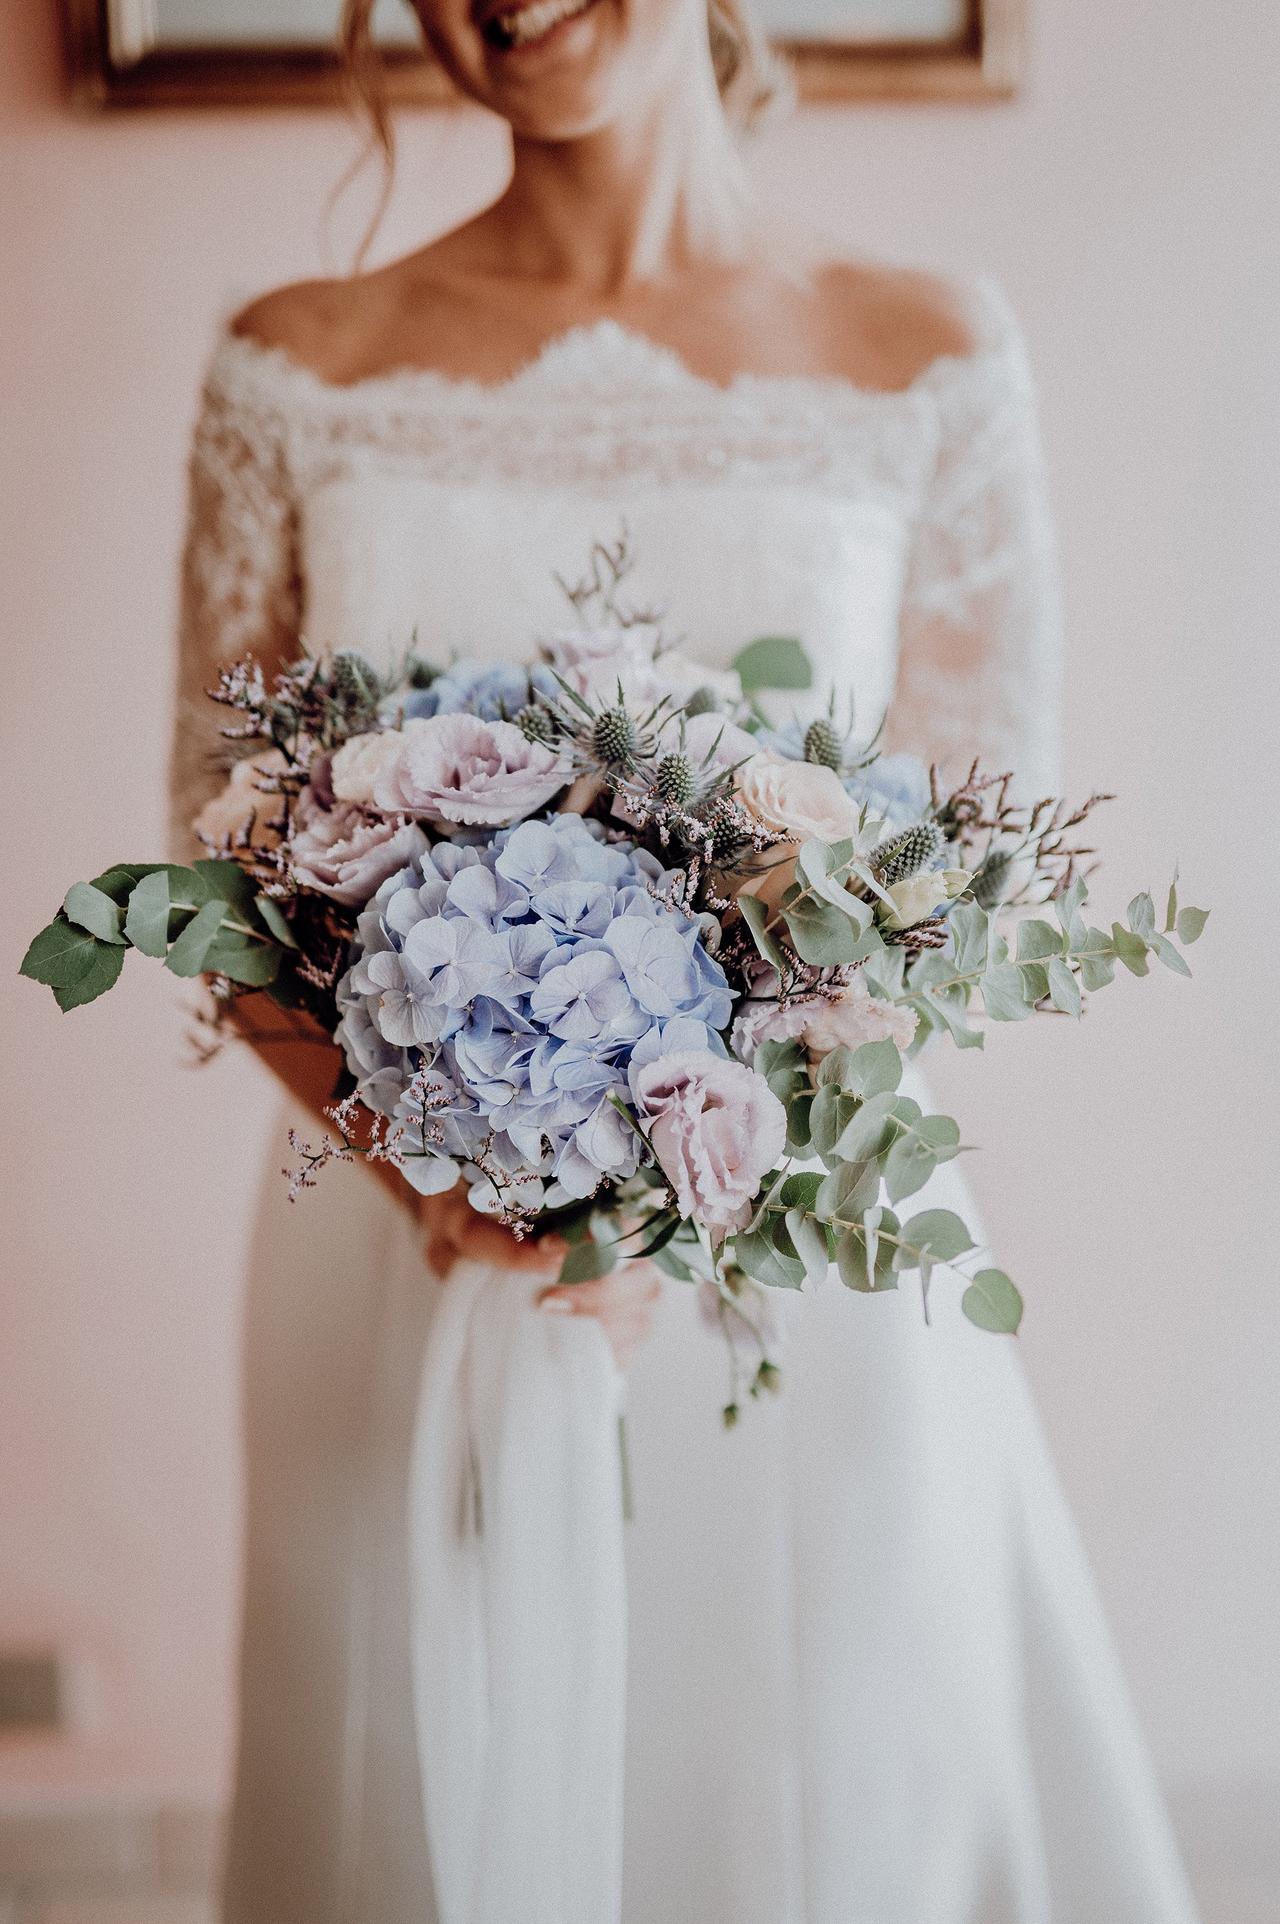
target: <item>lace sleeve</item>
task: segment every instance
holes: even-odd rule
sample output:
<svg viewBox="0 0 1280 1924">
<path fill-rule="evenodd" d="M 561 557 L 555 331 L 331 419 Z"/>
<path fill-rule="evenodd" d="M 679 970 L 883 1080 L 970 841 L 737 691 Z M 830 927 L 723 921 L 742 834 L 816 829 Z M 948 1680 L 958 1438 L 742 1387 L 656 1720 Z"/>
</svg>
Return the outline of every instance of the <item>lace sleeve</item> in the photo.
<svg viewBox="0 0 1280 1924">
<path fill-rule="evenodd" d="M 1020 335 L 998 297 L 988 296 L 995 344 L 968 364 L 955 363 L 939 388 L 940 432 L 937 462 L 910 556 L 902 615 L 899 683 L 886 733 L 891 744 L 930 756 L 954 774 L 977 755 L 989 771 L 1015 770 L 1018 793 L 1030 799 L 1055 791 L 1059 748 L 1060 613 L 1053 542 L 1031 378 Z"/>
<path fill-rule="evenodd" d="M 198 851 L 189 826 L 203 803 L 219 786 L 219 711 L 205 696 L 222 664 L 251 652 L 268 668 L 287 656 L 299 637 L 300 611 L 295 512 L 282 417 L 236 379 L 237 359 L 224 345 L 208 372 L 190 457 L 188 522 L 182 566 L 177 699 L 170 769 L 169 843 L 173 860 L 187 860 Z"/>
</svg>

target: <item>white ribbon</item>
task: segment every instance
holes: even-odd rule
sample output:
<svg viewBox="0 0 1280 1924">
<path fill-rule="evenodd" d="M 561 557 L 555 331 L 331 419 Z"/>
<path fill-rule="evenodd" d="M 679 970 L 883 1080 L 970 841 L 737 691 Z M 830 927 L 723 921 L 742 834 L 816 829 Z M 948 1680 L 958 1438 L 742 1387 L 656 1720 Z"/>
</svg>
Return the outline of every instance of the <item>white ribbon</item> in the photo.
<svg viewBox="0 0 1280 1924">
<path fill-rule="evenodd" d="M 418 1750 L 439 1924 L 615 1924 L 620 1914 L 622 1789 L 626 1643 L 622 1499 L 618 1438 L 623 1382 L 595 1319 L 550 1315 L 534 1306 L 538 1287 L 512 1274 L 465 1263 L 452 1272 L 439 1300 L 426 1345 L 409 1496 L 413 1661 Z"/>
</svg>

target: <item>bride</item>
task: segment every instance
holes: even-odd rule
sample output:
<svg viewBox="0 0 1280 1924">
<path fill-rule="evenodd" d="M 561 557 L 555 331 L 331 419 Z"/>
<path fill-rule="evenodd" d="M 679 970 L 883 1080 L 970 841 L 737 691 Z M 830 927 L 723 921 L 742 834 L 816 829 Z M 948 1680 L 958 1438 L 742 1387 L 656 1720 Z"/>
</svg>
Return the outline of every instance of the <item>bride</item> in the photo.
<svg viewBox="0 0 1280 1924">
<path fill-rule="evenodd" d="M 224 1910 L 228 1924 L 1065 1924 L 1186 1924 L 1192 1910 L 1085 1568 L 1010 1342 L 971 1331 L 947 1304 L 927 1330 L 907 1296 L 852 1300 L 836 1283 L 788 1304 L 784 1390 L 720 1432 L 724 1358 L 686 1291 L 643 1274 L 572 1290 L 454 1197 L 426 1203 L 420 1221 L 369 1177 L 347 1173 L 289 1212 L 280 1182 L 265 1199 L 248 1302 L 246 1403 L 248 1519 L 239 1760 Z M 860 719 L 942 759 L 976 750 L 1038 794 L 1053 783 L 1057 623 L 1029 376 L 1013 323 L 993 290 L 835 258 L 757 215 L 735 141 L 768 92 L 768 62 L 732 1 L 633 0 L 414 0 L 427 42 L 460 90 L 511 124 L 515 168 L 502 198 L 446 237 L 377 272 L 272 292 L 238 316 L 215 351 L 193 453 L 175 802 L 179 842 L 214 782 L 199 699 L 222 658 L 337 649 L 517 657 L 566 618 L 556 585 L 625 523 L 637 566 L 627 586 L 713 667 L 760 633 L 800 634 L 827 689 L 856 694 Z M 327 1096 L 333 1057 L 259 1036 L 259 1046 L 313 1108 Z M 345 46 L 385 140 L 366 0 L 347 0 Z M 616 1442 L 624 1363 L 636 1521 L 623 1525 Z M 942 1170 L 930 1201 L 957 1202 L 954 1169 Z"/>
</svg>

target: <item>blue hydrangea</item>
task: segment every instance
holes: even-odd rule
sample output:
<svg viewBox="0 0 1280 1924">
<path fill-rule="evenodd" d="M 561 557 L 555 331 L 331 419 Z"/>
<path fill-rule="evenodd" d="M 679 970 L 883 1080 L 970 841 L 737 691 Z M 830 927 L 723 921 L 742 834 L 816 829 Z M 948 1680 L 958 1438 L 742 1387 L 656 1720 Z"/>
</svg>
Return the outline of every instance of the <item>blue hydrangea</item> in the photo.
<svg viewBox="0 0 1280 1924">
<path fill-rule="evenodd" d="M 466 712 L 488 721 L 513 718 L 536 692 L 554 693 L 555 684 L 549 670 L 536 666 L 532 669 L 513 663 L 490 663 L 459 661 L 437 676 L 426 688 L 412 692 L 405 701 L 404 712 L 406 719 L 430 718 L 438 714 Z"/>
<path fill-rule="evenodd" d="M 616 1103 L 628 1100 L 630 1071 L 669 1047 L 721 1049 L 734 1004 L 725 973 L 705 945 L 701 923 L 659 899 L 667 874 L 653 857 L 571 814 L 519 824 L 482 844 L 439 843 L 383 886 L 360 919 L 352 964 L 339 987 L 340 1039 L 363 1100 L 403 1126 L 409 1179 L 425 1191 L 449 1187 L 461 1167 L 482 1157 L 485 1171 L 521 1176 L 509 1199 L 532 1209 L 587 1197 L 605 1180 L 634 1174 L 642 1144 Z M 500 1182 L 477 1182 L 476 1201 L 497 1205 Z"/>
</svg>

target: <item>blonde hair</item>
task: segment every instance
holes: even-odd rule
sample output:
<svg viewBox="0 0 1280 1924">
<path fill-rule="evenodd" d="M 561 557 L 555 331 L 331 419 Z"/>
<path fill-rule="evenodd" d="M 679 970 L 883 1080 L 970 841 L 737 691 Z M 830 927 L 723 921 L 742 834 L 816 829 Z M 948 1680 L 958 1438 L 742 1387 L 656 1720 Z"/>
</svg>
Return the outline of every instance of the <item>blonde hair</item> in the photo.
<svg viewBox="0 0 1280 1924">
<path fill-rule="evenodd" d="M 784 63 L 776 56 L 740 0 L 707 0 L 708 36 L 716 80 L 725 112 L 733 125 L 745 131 L 755 126 L 776 102 L 790 95 L 790 80 Z M 381 57 L 372 32 L 372 17 L 378 0 L 344 0 L 339 35 L 340 51 L 358 110 L 364 115 L 389 177 L 394 158 L 394 132 L 387 98 Z"/>
</svg>

